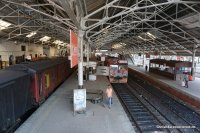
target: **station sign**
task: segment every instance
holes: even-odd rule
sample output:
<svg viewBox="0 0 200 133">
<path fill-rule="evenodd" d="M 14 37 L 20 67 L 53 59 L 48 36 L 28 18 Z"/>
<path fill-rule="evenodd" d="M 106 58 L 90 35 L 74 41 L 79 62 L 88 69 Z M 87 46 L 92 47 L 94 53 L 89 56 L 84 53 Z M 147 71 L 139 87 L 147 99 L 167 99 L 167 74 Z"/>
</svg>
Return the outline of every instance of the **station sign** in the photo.
<svg viewBox="0 0 200 133">
<path fill-rule="evenodd" d="M 71 30 L 70 31 L 70 55 L 69 59 L 71 60 L 71 68 L 72 68 L 78 64 L 78 39 L 76 34 Z"/>
<path fill-rule="evenodd" d="M 118 60 L 118 63 L 124 64 L 128 63 L 127 60 Z"/>
</svg>

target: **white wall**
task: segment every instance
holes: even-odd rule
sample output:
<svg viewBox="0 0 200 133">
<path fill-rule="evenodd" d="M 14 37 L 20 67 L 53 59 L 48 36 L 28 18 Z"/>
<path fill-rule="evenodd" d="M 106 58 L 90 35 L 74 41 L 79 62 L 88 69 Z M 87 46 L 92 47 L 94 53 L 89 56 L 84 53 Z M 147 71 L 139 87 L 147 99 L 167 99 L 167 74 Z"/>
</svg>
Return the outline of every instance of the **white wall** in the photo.
<svg viewBox="0 0 200 133">
<path fill-rule="evenodd" d="M 21 51 L 21 46 L 19 45 L 15 45 L 15 43 L 11 41 L 0 41 L 0 55 L 2 56 L 2 60 L 4 61 L 8 61 L 9 55 L 14 54 L 12 55 L 18 56 L 22 54 Z"/>
<path fill-rule="evenodd" d="M 35 54 L 39 55 L 38 56 L 41 54 L 43 55 L 43 49 L 42 45 L 41 45 L 32 44 L 28 46 L 26 53 L 26 55 L 28 55 L 32 54 L 34 58 Z"/>
<path fill-rule="evenodd" d="M 58 53 L 57 49 L 54 47 L 50 47 L 49 57 L 50 56 L 51 57 L 52 56 L 56 56 Z"/>
<path fill-rule="evenodd" d="M 26 43 L 17 42 L 17 43 L 13 41 L 4 40 L 0 40 L 0 55 L 2 55 L 2 60 L 4 61 L 8 61 L 10 55 L 14 55 L 14 57 L 18 56 L 22 56 L 23 54 L 27 55 L 32 54 L 34 57 L 36 53 L 37 54 L 39 54 L 37 55 L 43 54 L 43 49 L 42 45 L 29 44 L 29 45 Z M 26 51 L 21 51 L 21 46 L 23 46 L 21 45 L 26 46 Z"/>
</svg>

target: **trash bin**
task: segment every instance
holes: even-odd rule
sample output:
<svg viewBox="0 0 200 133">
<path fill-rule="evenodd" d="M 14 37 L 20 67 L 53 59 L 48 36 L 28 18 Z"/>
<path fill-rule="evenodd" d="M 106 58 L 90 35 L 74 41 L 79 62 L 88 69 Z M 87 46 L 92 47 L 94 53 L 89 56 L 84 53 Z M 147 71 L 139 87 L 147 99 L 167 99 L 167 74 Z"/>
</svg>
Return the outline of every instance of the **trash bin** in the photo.
<svg viewBox="0 0 200 133">
<path fill-rule="evenodd" d="M 192 81 L 192 75 L 189 75 L 188 77 L 189 81 Z"/>
</svg>

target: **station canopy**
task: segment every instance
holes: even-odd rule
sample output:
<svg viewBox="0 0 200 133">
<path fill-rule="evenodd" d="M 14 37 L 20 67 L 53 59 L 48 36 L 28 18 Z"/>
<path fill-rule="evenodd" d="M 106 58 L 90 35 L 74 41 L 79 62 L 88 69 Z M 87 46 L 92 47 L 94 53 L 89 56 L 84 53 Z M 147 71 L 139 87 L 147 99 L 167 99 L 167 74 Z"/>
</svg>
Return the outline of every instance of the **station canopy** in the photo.
<svg viewBox="0 0 200 133">
<path fill-rule="evenodd" d="M 53 46 L 60 45 L 63 47 L 69 43 L 69 31 L 74 30 L 77 34 L 79 30 L 85 31 L 84 38 L 91 47 L 95 49 L 105 49 L 115 51 L 123 54 L 142 53 L 156 54 L 160 52 L 165 55 L 191 55 L 196 50 L 196 55 L 200 55 L 200 51 L 199 47 L 200 43 L 200 0 L 0 0 L 0 38 L 3 39 Z M 60 42 L 62 43 L 55 43 L 55 41 Z"/>
</svg>

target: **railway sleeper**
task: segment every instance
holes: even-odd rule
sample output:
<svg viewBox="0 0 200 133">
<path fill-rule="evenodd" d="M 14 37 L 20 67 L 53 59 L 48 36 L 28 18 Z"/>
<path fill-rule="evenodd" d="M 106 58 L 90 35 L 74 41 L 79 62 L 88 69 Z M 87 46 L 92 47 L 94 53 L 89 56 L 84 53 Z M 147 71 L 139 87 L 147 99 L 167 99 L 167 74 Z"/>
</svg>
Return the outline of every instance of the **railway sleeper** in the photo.
<svg viewBox="0 0 200 133">
<path fill-rule="evenodd" d="M 138 108 L 140 109 L 136 108 L 129 108 L 130 112 L 134 112 L 132 113 L 137 112 L 139 112 L 143 113 L 144 112 L 148 112 L 144 109 L 142 109 Z"/>
<path fill-rule="evenodd" d="M 147 116 L 151 115 L 147 112 L 131 112 L 131 114 L 133 114 L 139 117 L 142 116 Z"/>
<path fill-rule="evenodd" d="M 135 116 L 133 115 L 134 120 L 137 121 L 150 121 L 154 122 L 155 120 L 152 116 L 140 117 Z"/>
<path fill-rule="evenodd" d="M 155 132 L 160 133 L 158 132 L 163 133 L 169 133 L 167 131 L 163 129 L 157 129 L 159 128 L 155 129 L 144 129 L 143 128 L 142 133 L 151 133 Z"/>
</svg>

